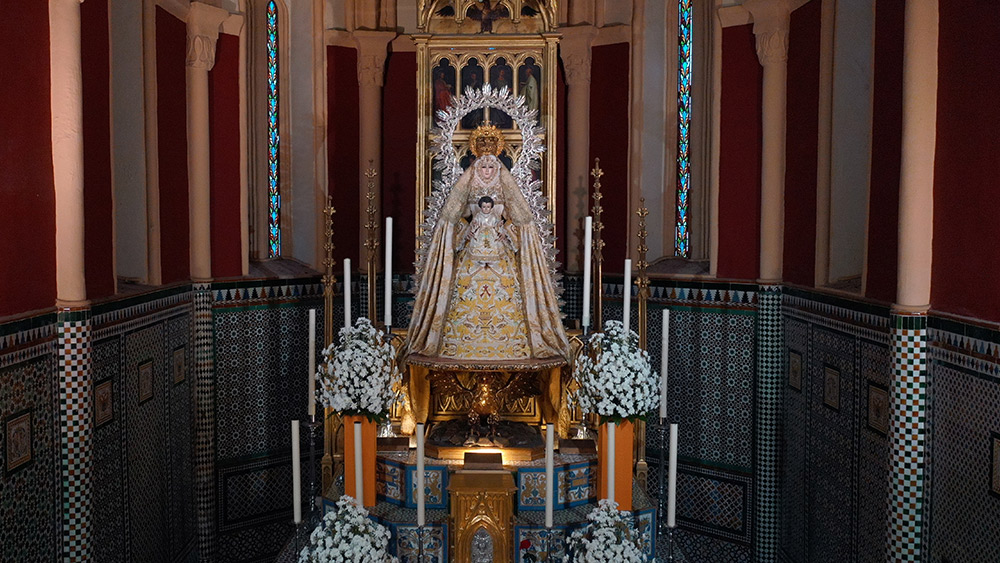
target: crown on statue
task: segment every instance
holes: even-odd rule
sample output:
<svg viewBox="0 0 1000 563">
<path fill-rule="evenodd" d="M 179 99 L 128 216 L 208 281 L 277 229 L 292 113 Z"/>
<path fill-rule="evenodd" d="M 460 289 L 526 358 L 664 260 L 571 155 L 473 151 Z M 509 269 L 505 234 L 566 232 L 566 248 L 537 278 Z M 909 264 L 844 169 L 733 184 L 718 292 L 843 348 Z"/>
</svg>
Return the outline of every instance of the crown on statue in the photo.
<svg viewBox="0 0 1000 563">
<path fill-rule="evenodd" d="M 492 154 L 498 157 L 506 148 L 506 143 L 503 134 L 498 128 L 487 121 L 487 122 L 473 130 L 470 136 L 470 150 L 477 158 L 487 154 Z"/>
</svg>

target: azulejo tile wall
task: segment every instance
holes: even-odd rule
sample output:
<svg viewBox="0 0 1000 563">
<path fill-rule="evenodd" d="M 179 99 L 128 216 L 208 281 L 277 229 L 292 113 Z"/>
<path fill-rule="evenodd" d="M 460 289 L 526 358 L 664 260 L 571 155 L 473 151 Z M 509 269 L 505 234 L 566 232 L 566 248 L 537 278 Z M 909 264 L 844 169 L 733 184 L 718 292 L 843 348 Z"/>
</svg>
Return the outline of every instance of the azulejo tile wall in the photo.
<svg viewBox="0 0 1000 563">
<path fill-rule="evenodd" d="M 1000 560 L 1000 503 L 998 451 L 992 443 L 1000 440 L 1000 331 L 933 317 L 929 322 L 931 364 L 930 469 L 929 498 L 932 505 L 924 511 L 930 518 L 927 552 L 931 561 L 941 561 L 985 563 Z"/>
<path fill-rule="evenodd" d="M 877 401 L 891 380 L 889 308 L 786 287 L 783 299 L 784 335 L 782 397 L 783 406 L 781 438 L 779 560 L 799 562 L 838 559 L 868 561 L 883 560 L 887 526 L 887 500 L 889 444 L 878 416 L 869 423 L 869 397 Z"/>
<path fill-rule="evenodd" d="M 49 314 L 22 321 L 0 326 L 0 418 L 3 424 L 0 440 L 3 465 L 0 469 L 0 527 L 4 539 L 0 544 L 0 561 L 56 560 L 62 551 L 61 514 L 59 396 L 56 376 L 55 315 Z M 12 460 L 7 453 L 11 448 L 8 427 L 24 414 L 28 414 L 28 427 L 30 431 L 30 458 L 26 461 Z"/>
<path fill-rule="evenodd" d="M 218 533 L 216 557 L 218 561 L 272 561 L 292 535 L 291 452 L 289 422 L 293 419 L 305 420 L 307 415 L 307 344 L 308 309 L 317 308 L 317 350 L 321 350 L 323 337 L 322 290 L 316 277 L 290 280 L 225 283 L 213 284 L 212 320 L 214 359 L 214 405 L 215 481 L 213 494 L 216 511 L 215 527 Z M 309 447 L 307 432 L 302 431 L 303 496 L 307 496 Z M 334 317 L 335 326 L 342 326 L 342 307 L 338 301 Z M 318 433 L 316 464 L 322 459 L 322 438 Z M 303 499 L 303 508 L 308 510 L 308 499 Z"/>
<path fill-rule="evenodd" d="M 750 562 L 754 543 L 758 540 L 755 438 L 760 432 L 757 407 L 759 388 L 757 376 L 758 289 L 755 285 L 654 280 L 648 315 L 648 349 L 655 372 L 660 372 L 663 308 L 670 308 L 668 422 L 679 422 L 679 447 L 677 516 L 679 529 L 675 537 L 675 546 L 688 561 Z M 661 444 L 665 444 L 666 429 L 651 420 L 646 431 L 646 460 L 649 465 L 648 492 L 655 499 L 659 492 Z M 605 319 L 621 317 L 620 300 L 606 303 Z M 606 284 L 612 299 L 623 294 L 621 284 Z M 633 306 L 633 328 L 637 327 L 637 307 Z M 662 540 L 656 550 L 662 555 L 666 546 Z"/>
</svg>

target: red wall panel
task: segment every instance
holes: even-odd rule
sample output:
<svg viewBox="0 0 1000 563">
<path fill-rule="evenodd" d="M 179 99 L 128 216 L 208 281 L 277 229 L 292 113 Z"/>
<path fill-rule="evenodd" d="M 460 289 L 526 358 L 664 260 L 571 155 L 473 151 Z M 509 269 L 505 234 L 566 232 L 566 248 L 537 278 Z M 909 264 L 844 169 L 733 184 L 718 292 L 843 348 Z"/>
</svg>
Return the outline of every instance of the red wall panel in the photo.
<svg viewBox="0 0 1000 563">
<path fill-rule="evenodd" d="M 357 77 L 357 51 L 352 48 L 329 46 L 327 59 L 328 77 L 328 158 L 329 192 L 333 200 L 333 205 L 337 212 L 334 216 L 335 256 L 339 263 L 345 257 L 352 259 L 354 265 L 359 265 L 359 243 L 362 222 L 359 211 L 359 110 L 359 85 Z"/>
<path fill-rule="evenodd" d="M 995 33 L 1000 24 L 1000 12 L 995 3 L 975 0 L 956 0 L 940 11 L 938 77 L 937 140 L 936 144 L 933 230 L 932 306 L 937 310 L 1000 322 L 1000 292 L 995 291 L 1000 284 L 1000 223 L 997 212 L 997 180 L 1000 176 L 1000 140 L 995 127 L 1000 123 L 1000 62 L 1000 34 Z"/>
<path fill-rule="evenodd" d="M 605 273 L 623 273 L 624 260 L 628 253 L 628 219 L 631 212 L 628 198 L 629 124 L 629 71 L 630 49 L 627 43 L 592 47 L 592 79 L 591 86 L 590 145 L 590 161 L 600 157 L 600 167 L 605 172 L 602 178 L 603 238 L 606 244 L 603 254 Z M 588 198 L 588 209 L 594 200 Z"/>
<path fill-rule="evenodd" d="M 0 224 L 4 225 L 0 244 L 0 317 L 54 306 L 56 294 L 55 257 L 55 201 L 51 145 L 50 76 L 48 2 L 25 2 L 10 6 L 8 16 L 0 19 L 0 46 L 4 56 L 0 60 L 0 147 Z"/>
<path fill-rule="evenodd" d="M 902 99 L 904 0 L 879 0 L 876 4 L 875 31 L 872 136 L 868 231 L 866 295 L 887 302 L 895 302 L 897 285 L 898 218 L 902 122 Z"/>
<path fill-rule="evenodd" d="M 115 292 L 114 247 L 114 212 L 111 161 L 110 100 L 110 65 L 108 0 L 93 0 L 81 4 L 83 95 L 85 246 L 86 289 L 88 298 L 97 299 L 111 295 Z"/>
<path fill-rule="evenodd" d="M 242 275 L 242 243 L 241 182 L 239 60 L 239 36 L 220 34 L 217 44 L 215 65 L 210 73 L 210 125 L 211 149 L 210 156 L 211 178 L 211 234 L 212 274 L 215 278 L 234 277 Z"/>
<path fill-rule="evenodd" d="M 720 278 L 758 279 L 759 259 L 761 176 L 761 94 L 762 68 L 757 60 L 752 24 L 724 28 L 722 40 L 722 82 L 720 124 L 719 246 L 717 272 Z"/>
<path fill-rule="evenodd" d="M 389 55 L 385 74 L 383 108 L 383 158 L 382 197 L 384 216 L 390 216 L 394 218 L 393 268 L 395 272 L 413 272 L 415 242 L 416 201 L 415 184 L 416 175 L 417 111 L 417 98 L 416 79 L 417 73 L 416 54 L 412 52 L 394 52 Z"/>
<path fill-rule="evenodd" d="M 190 268 L 186 110 L 186 24 L 162 8 L 156 7 L 156 54 L 159 190 L 162 282 L 168 283 L 189 279 Z"/>
<path fill-rule="evenodd" d="M 818 118 L 821 0 L 812 0 L 793 12 L 791 16 L 790 27 L 786 106 L 787 116 L 787 128 L 784 225 L 783 277 L 785 281 L 811 287 L 814 283 L 816 216 L 816 191 L 818 140 Z"/>
</svg>

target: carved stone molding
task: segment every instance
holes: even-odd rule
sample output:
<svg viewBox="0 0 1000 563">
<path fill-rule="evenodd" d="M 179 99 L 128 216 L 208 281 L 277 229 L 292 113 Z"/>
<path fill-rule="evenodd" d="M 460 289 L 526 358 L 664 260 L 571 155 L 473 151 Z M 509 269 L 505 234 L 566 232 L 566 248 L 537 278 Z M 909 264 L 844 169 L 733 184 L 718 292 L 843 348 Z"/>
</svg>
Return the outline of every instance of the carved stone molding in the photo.
<svg viewBox="0 0 1000 563">
<path fill-rule="evenodd" d="M 188 67 L 209 71 L 214 67 L 217 36 L 213 37 L 205 35 L 189 35 L 187 45 L 186 63 Z"/>
<path fill-rule="evenodd" d="M 591 47 L 595 38 L 597 37 L 598 31 L 594 26 L 575 26 L 564 29 L 563 39 L 560 45 L 560 56 L 563 62 L 566 73 L 566 81 L 569 86 L 578 85 L 589 85 L 591 81 Z"/>
<path fill-rule="evenodd" d="M 215 60 L 216 44 L 222 23 L 230 16 L 229 11 L 199 2 L 192 2 L 187 18 L 187 42 L 186 63 L 188 67 L 208 71 L 213 68 Z"/>
<path fill-rule="evenodd" d="M 755 33 L 756 43 L 756 49 L 759 61 L 764 66 L 771 64 L 785 62 L 788 57 L 789 32 L 787 28 L 779 29 L 764 33 Z"/>
<path fill-rule="evenodd" d="M 354 39 L 358 49 L 358 59 L 357 68 L 359 84 L 363 87 L 374 87 L 381 88 L 384 84 L 384 70 L 388 44 L 397 35 L 393 32 L 366 31 L 360 30 L 354 32 Z"/>
</svg>

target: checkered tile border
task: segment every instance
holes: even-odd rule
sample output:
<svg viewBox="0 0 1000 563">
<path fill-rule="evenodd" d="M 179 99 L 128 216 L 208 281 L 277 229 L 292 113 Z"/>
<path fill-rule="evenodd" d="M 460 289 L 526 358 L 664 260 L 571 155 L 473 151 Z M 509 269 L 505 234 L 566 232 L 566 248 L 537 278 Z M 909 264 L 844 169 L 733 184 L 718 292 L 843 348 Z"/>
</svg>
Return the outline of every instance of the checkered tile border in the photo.
<svg viewBox="0 0 1000 563">
<path fill-rule="evenodd" d="M 197 522 L 198 553 L 200 561 L 214 561 L 216 540 L 215 533 L 215 500 L 214 496 L 215 448 L 213 334 L 212 308 L 213 292 L 210 284 L 194 284 L 193 315 L 193 345 L 195 393 L 195 503 Z"/>
<path fill-rule="evenodd" d="M 784 376 L 784 343 L 781 286 L 762 285 L 759 289 L 757 332 L 757 422 L 755 463 L 757 511 L 756 561 L 774 561 L 777 553 L 779 491 L 778 487 L 780 446 L 778 433 Z"/>
<path fill-rule="evenodd" d="M 91 557 L 90 534 L 91 473 L 92 455 L 91 376 L 90 368 L 91 332 L 89 311 L 67 311 L 58 313 L 57 324 L 57 341 L 61 444 L 60 466 L 62 489 L 62 523 L 63 561 L 67 563 L 89 561 Z"/>
<path fill-rule="evenodd" d="M 887 543 L 887 560 L 894 562 L 923 561 L 923 544 L 925 521 L 925 455 L 927 436 L 927 401 L 929 345 L 926 314 L 902 315 L 894 314 L 892 318 L 892 345 L 893 367 L 891 389 L 890 445 L 891 449 L 890 467 L 889 524 Z"/>
</svg>

